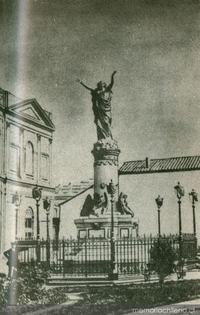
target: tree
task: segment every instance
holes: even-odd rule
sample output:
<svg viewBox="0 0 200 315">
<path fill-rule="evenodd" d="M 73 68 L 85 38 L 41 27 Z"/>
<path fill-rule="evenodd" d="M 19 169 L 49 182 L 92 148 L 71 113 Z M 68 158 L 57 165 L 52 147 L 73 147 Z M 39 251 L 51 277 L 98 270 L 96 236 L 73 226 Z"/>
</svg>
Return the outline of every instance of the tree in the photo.
<svg viewBox="0 0 200 315">
<path fill-rule="evenodd" d="M 150 262 L 151 270 L 155 271 L 158 275 L 161 288 L 164 282 L 164 278 L 169 275 L 173 272 L 174 264 L 175 260 L 177 259 L 177 255 L 175 251 L 167 240 L 158 239 L 158 241 L 154 243 L 154 244 L 150 250 Z"/>
</svg>

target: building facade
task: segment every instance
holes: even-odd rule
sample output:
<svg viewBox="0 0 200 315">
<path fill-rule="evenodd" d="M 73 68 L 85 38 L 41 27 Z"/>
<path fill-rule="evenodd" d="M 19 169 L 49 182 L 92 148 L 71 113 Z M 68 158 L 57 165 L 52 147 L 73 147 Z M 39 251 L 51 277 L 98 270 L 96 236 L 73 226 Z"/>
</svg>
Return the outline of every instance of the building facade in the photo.
<svg viewBox="0 0 200 315">
<path fill-rule="evenodd" d="M 0 88 L 0 150 L 1 148 L 0 160 L 0 253 L 3 253 L 5 249 L 9 248 L 11 242 L 17 239 L 32 239 L 36 238 L 39 230 L 39 236 L 46 238 L 47 228 L 47 224 L 49 224 L 50 234 L 52 226 L 51 221 L 52 219 L 44 208 L 43 202 L 46 198 L 51 204 L 51 208 L 53 208 L 54 189 L 52 185 L 52 153 L 53 133 L 55 130 L 51 117 L 51 113 L 45 111 L 35 99 L 22 100 L 18 98 L 11 93 Z M 32 191 L 36 185 L 41 191 L 41 198 L 38 204 L 38 210 Z"/>
</svg>

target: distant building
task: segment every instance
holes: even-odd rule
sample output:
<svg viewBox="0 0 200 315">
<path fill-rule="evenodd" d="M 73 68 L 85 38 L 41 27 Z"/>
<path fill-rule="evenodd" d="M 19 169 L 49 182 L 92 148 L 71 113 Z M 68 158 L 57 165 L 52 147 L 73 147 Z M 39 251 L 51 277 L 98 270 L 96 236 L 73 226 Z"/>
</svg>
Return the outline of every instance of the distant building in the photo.
<svg viewBox="0 0 200 315">
<path fill-rule="evenodd" d="M 80 212 L 85 200 L 88 193 L 92 194 L 94 183 L 94 179 L 90 178 L 90 180 L 82 181 L 78 184 L 69 183 L 68 185 L 59 185 L 55 187 L 54 208 L 56 212 L 53 219 L 53 225 L 55 233 L 53 236 L 55 238 L 69 238 L 70 236 L 75 237 L 77 236 L 77 229 L 74 223 L 74 220 L 80 217 Z"/>
<path fill-rule="evenodd" d="M 87 181 L 82 181 L 78 184 L 72 184 L 71 182 L 67 185 L 59 185 L 55 187 L 55 204 L 59 205 L 61 203 L 64 201 L 64 203 L 78 195 L 82 193 L 89 188 L 94 185 L 94 179 L 91 178 Z"/>
<path fill-rule="evenodd" d="M 18 98 L 11 93 L 0 88 L 0 147 L 1 151 L 0 168 L 0 254 L 10 246 L 11 241 L 22 238 L 28 239 L 37 237 L 37 219 L 36 202 L 32 196 L 32 191 L 36 184 L 42 189 L 42 196 L 40 201 L 39 216 L 40 237 L 46 238 L 46 211 L 43 207 L 43 200 L 47 198 L 52 201 L 55 190 L 52 185 L 52 149 L 53 133 L 55 130 L 52 120 L 51 113 L 45 111 L 35 99 L 22 100 Z M 53 208 L 53 200 L 51 206 Z"/>
</svg>

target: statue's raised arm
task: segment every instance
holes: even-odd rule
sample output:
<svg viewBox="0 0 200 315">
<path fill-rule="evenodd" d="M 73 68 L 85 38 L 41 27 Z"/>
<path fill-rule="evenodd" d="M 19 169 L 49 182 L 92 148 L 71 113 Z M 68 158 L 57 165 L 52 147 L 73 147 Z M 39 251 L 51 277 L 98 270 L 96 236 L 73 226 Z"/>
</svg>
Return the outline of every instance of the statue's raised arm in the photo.
<svg viewBox="0 0 200 315">
<path fill-rule="evenodd" d="M 93 89 L 84 84 L 80 79 L 77 79 L 76 82 L 80 83 L 82 86 L 91 91 L 93 91 Z"/>
<path fill-rule="evenodd" d="M 114 76 L 117 72 L 118 71 L 114 71 L 111 76 L 111 83 L 107 86 L 106 91 L 110 91 L 112 88 L 114 84 Z"/>
</svg>

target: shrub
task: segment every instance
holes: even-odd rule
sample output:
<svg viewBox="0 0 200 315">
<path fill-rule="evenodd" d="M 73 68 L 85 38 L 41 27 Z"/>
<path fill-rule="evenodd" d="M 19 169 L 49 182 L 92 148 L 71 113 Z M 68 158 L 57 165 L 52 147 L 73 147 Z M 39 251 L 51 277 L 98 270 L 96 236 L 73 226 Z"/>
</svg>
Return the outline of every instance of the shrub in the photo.
<svg viewBox="0 0 200 315">
<path fill-rule="evenodd" d="M 173 272 L 174 264 L 175 260 L 177 259 L 177 255 L 175 251 L 172 247 L 170 243 L 166 242 L 166 240 L 158 239 L 158 241 L 154 243 L 153 247 L 151 248 L 150 253 L 151 260 L 150 262 L 151 270 L 153 270 L 157 273 L 159 278 L 159 282 L 161 286 L 162 287 L 164 280 L 164 278 Z"/>
<path fill-rule="evenodd" d="M 44 268 L 40 263 L 33 262 L 32 264 L 28 265 L 21 266 L 19 274 L 17 278 L 9 280 L 5 279 L 0 279 L 0 305 L 13 304 L 21 305 L 34 304 L 59 304 L 66 301 L 66 295 L 63 291 L 59 294 L 55 294 L 56 289 L 47 289 L 45 285 L 45 281 L 48 275 L 48 268 Z"/>
</svg>

